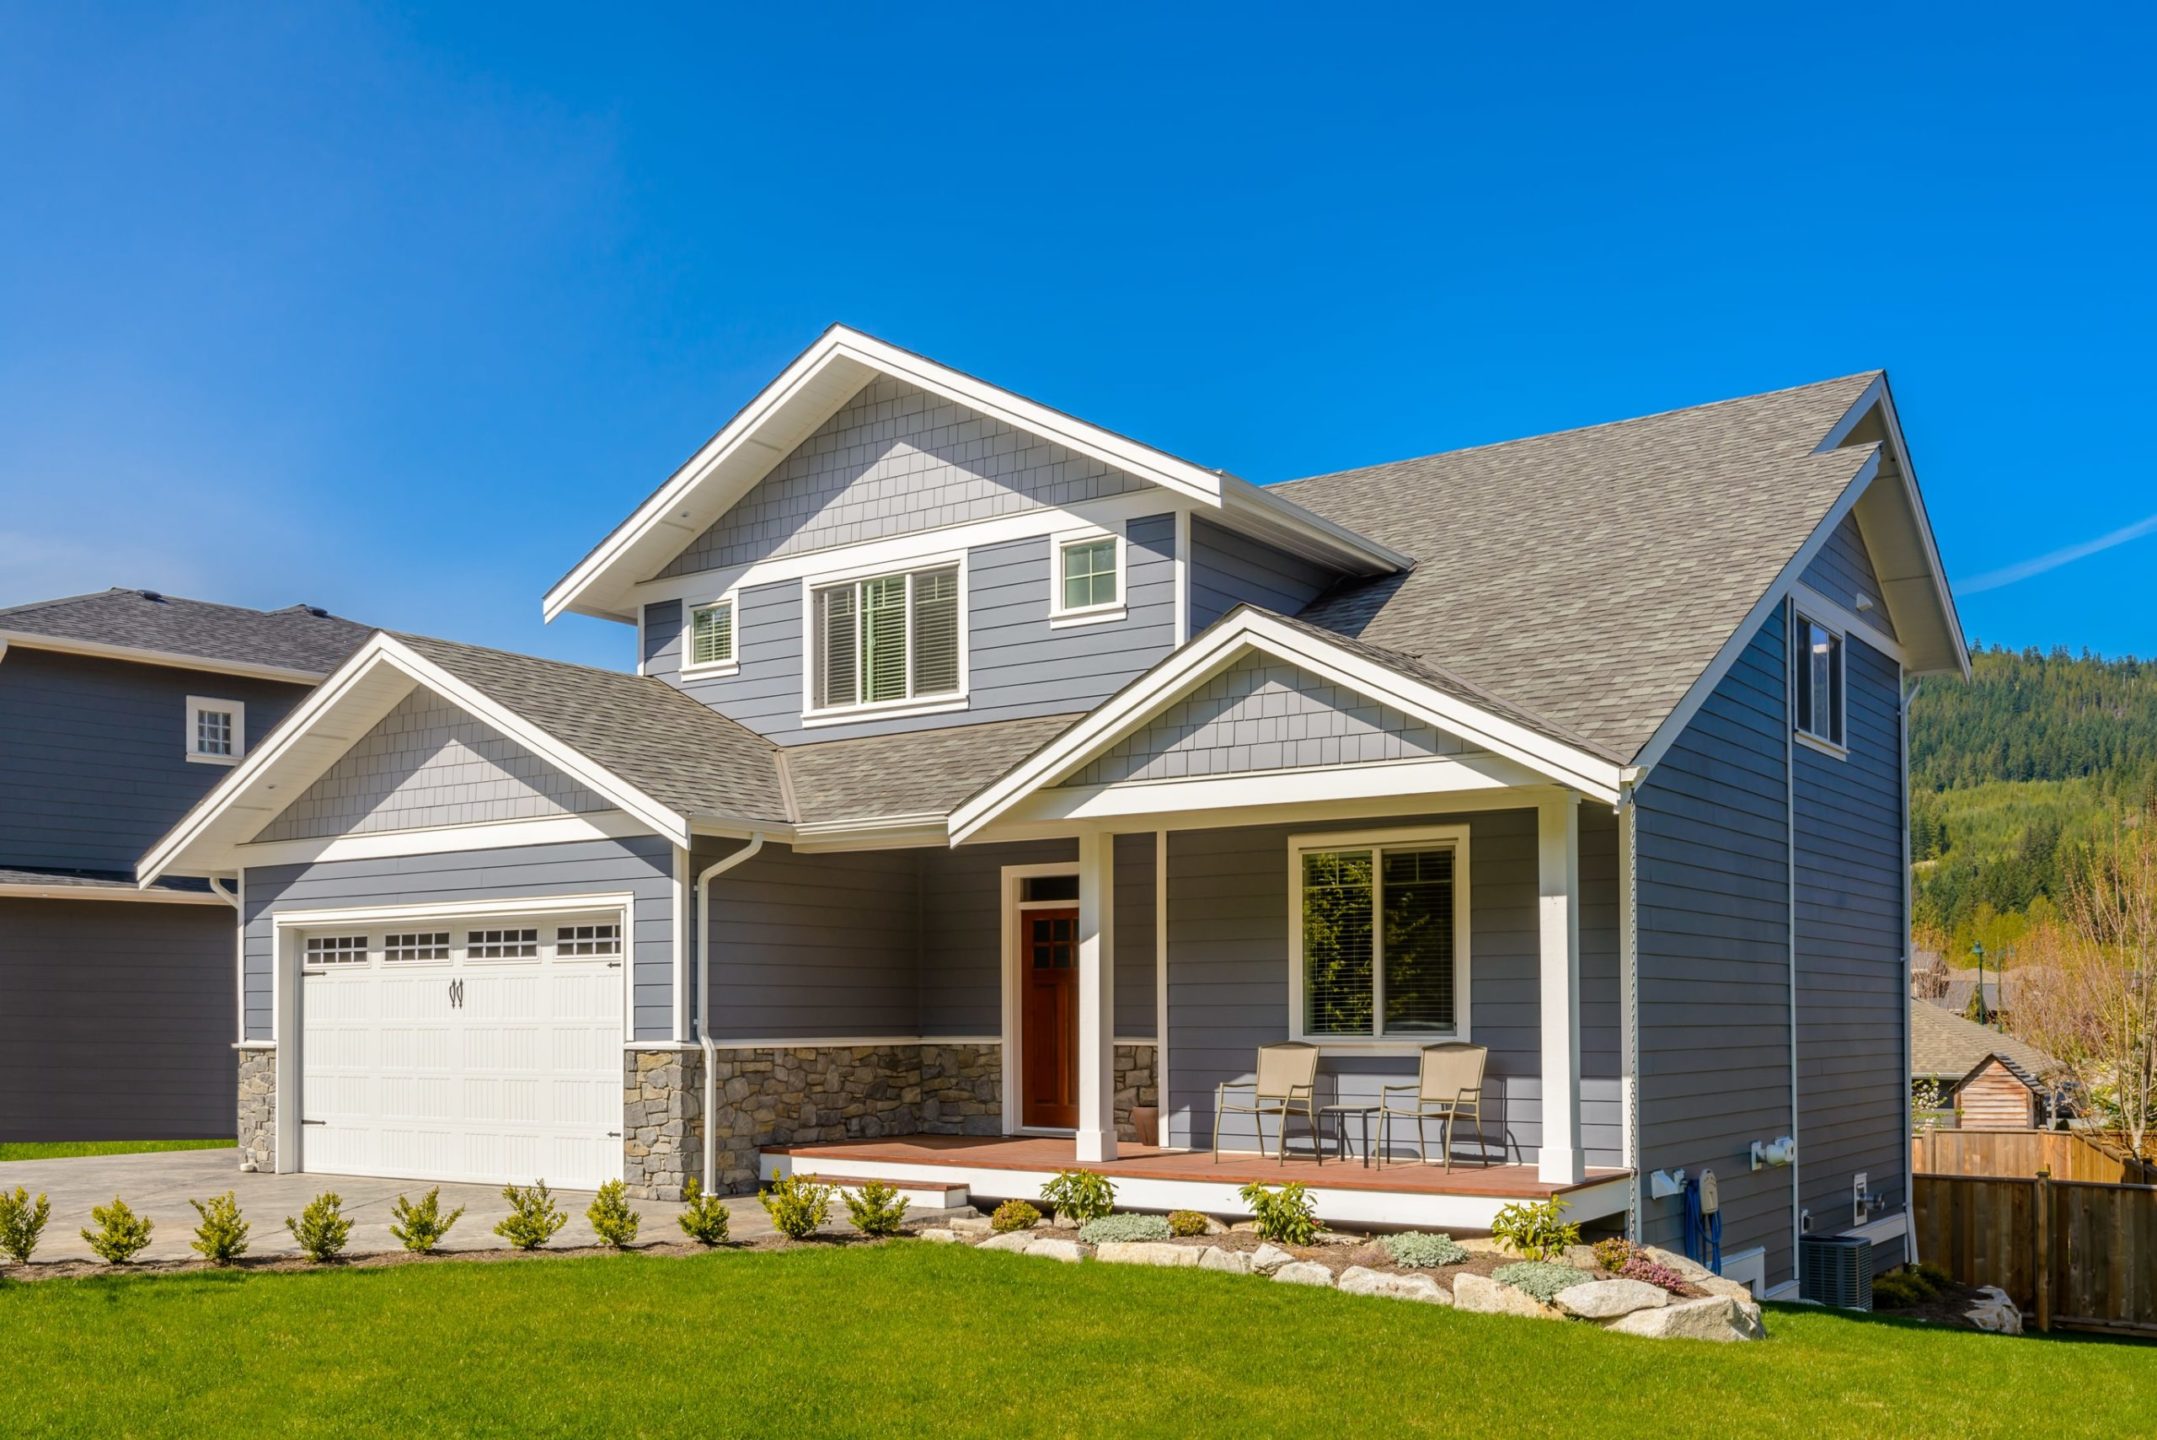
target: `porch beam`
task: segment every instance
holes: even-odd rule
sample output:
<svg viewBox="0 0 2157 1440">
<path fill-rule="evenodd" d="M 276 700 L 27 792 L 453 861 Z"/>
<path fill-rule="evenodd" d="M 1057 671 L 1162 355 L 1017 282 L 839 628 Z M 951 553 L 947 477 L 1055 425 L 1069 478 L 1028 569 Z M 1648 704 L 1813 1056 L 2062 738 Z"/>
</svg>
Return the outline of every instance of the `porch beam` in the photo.
<svg viewBox="0 0 2157 1440">
<path fill-rule="evenodd" d="M 1543 800 L 1538 804 L 1539 940 L 1542 1134 L 1538 1160 L 1539 1178 L 1546 1183 L 1577 1184 L 1586 1178 L 1580 1141 L 1580 1043 L 1579 826 L 1577 797 L 1567 795 Z"/>
<path fill-rule="evenodd" d="M 1078 1126 L 1076 1134 L 1076 1157 L 1081 1163 L 1114 1160 L 1118 1154 L 1114 1111 L 1113 1016 L 1114 836 L 1090 829 L 1079 836 L 1078 999 Z"/>
</svg>

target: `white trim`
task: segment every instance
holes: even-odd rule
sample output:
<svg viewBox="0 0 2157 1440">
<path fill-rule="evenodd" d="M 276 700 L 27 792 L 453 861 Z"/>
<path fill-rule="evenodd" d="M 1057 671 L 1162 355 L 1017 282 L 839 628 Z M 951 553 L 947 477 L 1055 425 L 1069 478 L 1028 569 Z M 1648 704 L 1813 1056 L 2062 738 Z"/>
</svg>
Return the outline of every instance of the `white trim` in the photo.
<svg viewBox="0 0 2157 1440">
<path fill-rule="evenodd" d="M 910 1045 L 967 1045 L 1000 1046 L 1004 1043 L 999 1036 L 969 1035 L 952 1036 L 892 1035 L 878 1036 L 858 1036 L 779 1037 L 715 1039 L 710 1042 L 711 1048 L 718 1050 L 743 1050 L 805 1048 L 843 1048 Z"/>
<path fill-rule="evenodd" d="M 742 652 L 740 614 L 736 590 L 730 589 L 715 597 L 697 601 L 683 600 L 681 629 L 682 662 L 679 674 L 683 680 L 721 678 L 739 673 Z M 693 664 L 695 616 L 698 611 L 725 608 L 729 614 L 729 656 L 723 660 Z M 644 607 L 640 605 L 637 610 L 641 638 Z M 641 643 L 640 639 L 640 674 L 641 670 Z"/>
<path fill-rule="evenodd" d="M 1155 830 L 1155 894 L 1154 935 L 1156 1022 L 1156 1063 L 1155 1068 L 1157 1131 L 1157 1142 L 1163 1145 L 1170 1143 L 1172 1118 L 1169 1106 L 1170 1089 L 1169 902 L 1168 829 Z"/>
<path fill-rule="evenodd" d="M 232 847 L 237 866 L 244 867 L 437 854 L 639 836 L 653 833 L 650 826 L 619 811 L 596 814 L 562 816 L 528 820 L 503 821 L 268 842 L 250 842 Z"/>
<path fill-rule="evenodd" d="M 1117 621 L 1127 618 L 1127 556 L 1126 536 L 1122 531 L 1090 526 L 1052 534 L 1049 538 L 1049 627 L 1055 629 Z M 1078 607 L 1068 607 L 1064 602 L 1066 576 L 1064 572 L 1065 556 L 1070 549 L 1102 543 L 1111 544 L 1114 590 L 1111 600 Z"/>
<path fill-rule="evenodd" d="M 1179 648 L 1191 638 L 1190 614 L 1191 556 L 1191 510 L 1180 507 L 1175 513 L 1174 564 L 1174 642 Z"/>
<path fill-rule="evenodd" d="M 1720 1274 L 1723 1278 L 1747 1285 L 1756 1299 L 1762 1298 L 1766 1288 L 1766 1251 L 1764 1246 L 1754 1246 L 1724 1254 Z"/>
<path fill-rule="evenodd" d="M 1904 659 L 1903 648 L 1898 641 L 1880 630 L 1853 610 L 1807 584 L 1800 582 L 1792 586 L 1792 594 L 1801 609 L 1820 618 L 1822 622 L 1847 637 L 1853 636 L 1900 665 Z"/>
<path fill-rule="evenodd" d="M 1897 1211 L 1860 1226 L 1850 1227 L 1834 1233 L 1841 1235 L 1862 1238 L 1876 1244 L 1903 1236 L 1909 1232 L 1909 1216 L 1906 1211 Z"/>
<path fill-rule="evenodd" d="M 136 647 L 12 631 L 0 630 L 0 654 L 13 647 L 241 677 L 279 681 L 311 686 L 323 680 L 325 672 L 240 661 L 193 656 Z"/>
<path fill-rule="evenodd" d="M 1019 898 L 1025 879 L 1044 876 L 1079 876 L 1078 860 L 1063 862 L 1045 862 L 1003 866 L 999 868 L 1000 996 L 1002 1063 L 1002 1128 L 1008 1133 L 1018 1133 L 1023 1127 L 1022 1065 L 1023 1055 L 1023 1016 L 1019 982 L 1020 948 L 1018 941 L 1019 914 L 1026 907 Z M 1073 909 L 1077 900 L 1055 902 L 1053 908 Z M 1035 908 L 1050 908 L 1045 901 Z"/>
<path fill-rule="evenodd" d="M 685 1044 L 692 1038 L 690 973 L 691 903 L 691 854 L 686 846 L 673 846 L 671 925 L 672 932 L 673 1040 Z M 633 927 L 625 926 L 622 937 L 624 968 L 628 968 L 633 947 Z"/>
<path fill-rule="evenodd" d="M 1797 840 L 1795 801 L 1796 704 L 1795 685 L 1795 601 L 1786 600 L 1782 611 L 1785 654 L 1782 683 L 1785 694 L 1786 835 L 1788 959 L 1788 1006 L 1789 1134 L 1794 1142 L 1799 1139 L 1801 1109 L 1799 1048 L 1799 992 Z M 1788 1167 L 1790 1174 L 1789 1215 L 1794 1273 L 1801 1270 L 1802 1241 L 1805 1225 L 1800 1163 L 1805 1152 L 1800 1142 Z M 1908 1082 L 1906 1077 L 1900 1082 L 1906 1096 Z M 1907 1010 L 1907 998 L 1896 1001 Z M 1905 1097 L 1900 1108 L 1910 1108 Z"/>
<path fill-rule="evenodd" d="M 1801 730 L 1793 730 L 1793 737 L 1798 744 L 1834 759 L 1847 761 L 1850 755 L 1848 748 Z"/>
<path fill-rule="evenodd" d="M 185 759 L 189 762 L 235 767 L 247 754 L 247 738 L 244 702 L 224 698 L 190 695 L 185 698 L 185 730 L 184 735 Z M 226 715 L 229 724 L 231 749 L 228 753 L 209 753 L 197 748 L 200 742 L 200 722 L 204 713 Z"/>
<path fill-rule="evenodd" d="M 1048 787 L 1026 796 L 1007 811 L 1010 822 L 1085 821 L 1164 815 L 1189 816 L 1212 810 L 1257 806 L 1288 807 L 1321 800 L 1376 799 L 1409 795 L 1428 797 L 1432 803 L 1451 803 L 1454 797 L 1514 792 L 1543 782 L 1533 771 L 1493 756 L 1470 755 L 1263 771 L 1188 779 L 1123 782 L 1104 786 Z"/>
<path fill-rule="evenodd" d="M 1550 784 L 1508 789 L 1429 793 L 1391 793 L 1368 798 L 1332 798 L 1288 805 L 1272 800 L 1246 805 L 1183 811 L 1150 819 L 1148 825 L 1172 818 L 1175 830 L 1203 830 L 1295 822 L 1301 824 L 1377 822 L 1399 817 L 1419 820 L 1436 815 L 1451 817 L 1500 810 L 1533 809 L 1544 797 L 1574 793 Z M 1022 823 L 1000 820 L 991 836 L 967 843 L 999 843 L 1004 841 L 1069 838 L 1073 821 L 1055 820 Z"/>
<path fill-rule="evenodd" d="M 1077 934 L 1078 1036 L 1078 1109 L 1075 1141 L 1077 1158 L 1082 1164 L 1113 1160 L 1119 1152 L 1115 1117 L 1113 1036 L 1115 963 L 1114 948 L 1116 874 L 1113 833 L 1087 829 L 1079 835 L 1079 882 Z"/>
<path fill-rule="evenodd" d="M 801 578 L 802 647 L 800 724 L 803 729 L 964 710 L 970 702 L 969 552 L 962 550 L 923 557 L 900 568 L 850 566 Z M 907 679 L 909 693 L 913 683 L 915 601 L 913 579 L 918 573 L 954 569 L 956 578 L 957 691 L 882 701 L 866 701 L 840 706 L 817 707 L 815 700 L 819 642 L 815 602 L 817 591 L 882 579 L 906 577 Z M 857 692 L 860 687 L 862 658 L 857 637 Z M 861 614 L 857 589 L 856 622 Z"/>
<path fill-rule="evenodd" d="M 1811 614 L 1803 602 L 1793 594 L 1786 624 L 1786 649 L 1788 653 L 1788 670 L 1785 679 L 1793 732 L 1798 740 L 1836 758 L 1846 759 L 1849 753 L 1848 704 L 1848 636 L 1829 619 Z M 1817 716 L 1817 694 L 1814 716 L 1797 717 L 1797 670 L 1799 650 L 1796 626 L 1802 623 L 1809 628 L 1803 647 L 1809 673 L 1811 648 L 1809 629 L 1816 626 L 1832 637 L 1832 686 L 1835 728 L 1843 738 L 1839 741 L 1808 727 Z"/>
<path fill-rule="evenodd" d="M 1538 1175 L 1547 1182 L 1571 1184 L 1586 1178 L 1581 1106 L 1582 1049 L 1581 1032 L 1581 897 L 1578 799 L 1563 795 L 1544 801 L 1537 809 L 1539 1074 L 1541 1091 Z"/>
<path fill-rule="evenodd" d="M 0 882 L 0 899 L 38 899 L 95 902 L 168 904 L 181 905 L 222 905 L 230 902 L 213 893 L 181 892 L 122 887 L 93 887 L 15 882 Z"/>
<path fill-rule="evenodd" d="M 399 904 L 283 910 L 272 913 L 274 927 L 279 930 L 333 927 L 415 926 L 432 919 L 454 922 L 492 918 L 540 917 L 614 909 L 624 911 L 624 970 L 629 970 L 632 951 L 635 895 L 631 892 L 594 892 L 567 895 L 445 902 L 419 902 Z"/>
<path fill-rule="evenodd" d="M 240 1040 L 227 1047 L 236 1051 L 250 1051 L 255 1052 L 274 1051 L 277 1047 L 276 1041 Z"/>
<path fill-rule="evenodd" d="M 1472 1039 L 1472 948 L 1470 942 L 1470 827 L 1464 824 L 1290 835 L 1287 840 L 1288 907 L 1285 919 L 1288 938 L 1289 992 L 1288 1032 L 1290 1040 L 1322 1046 L 1327 1053 L 1414 1053 L 1424 1045 Z M 1384 981 L 1383 926 L 1372 925 L 1373 1035 L 1367 1036 L 1310 1033 L 1306 1028 L 1303 940 L 1303 858 L 1307 853 L 1349 850 L 1425 849 L 1449 846 L 1453 855 L 1455 1027 L 1449 1031 L 1419 1031 L 1390 1035 L 1384 1032 Z M 1374 902 L 1382 906 L 1382 867 L 1373 863 Z"/>
<path fill-rule="evenodd" d="M 1638 1242 L 1642 1234 L 1643 1216 L 1639 1178 L 1641 1169 L 1639 1056 L 1640 1044 L 1637 813 L 1637 797 L 1632 787 L 1627 786 L 1617 812 L 1619 859 L 1621 1049 L 1622 1163 L 1632 1174 L 1627 1212 L 1628 1237 Z"/>
</svg>

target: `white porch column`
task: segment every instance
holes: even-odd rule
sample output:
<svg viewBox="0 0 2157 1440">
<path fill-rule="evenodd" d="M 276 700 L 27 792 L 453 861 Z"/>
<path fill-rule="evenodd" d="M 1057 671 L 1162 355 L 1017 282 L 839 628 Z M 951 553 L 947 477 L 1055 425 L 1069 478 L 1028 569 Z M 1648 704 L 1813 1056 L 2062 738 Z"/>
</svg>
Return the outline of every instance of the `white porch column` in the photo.
<svg viewBox="0 0 2157 1440">
<path fill-rule="evenodd" d="M 1113 998 L 1113 923 L 1114 836 L 1089 830 L 1079 838 L 1078 1065 L 1079 1098 L 1075 1156 L 1082 1163 L 1115 1159 L 1117 1151 L 1114 1109 Z"/>
<path fill-rule="evenodd" d="M 1539 868 L 1540 1006 L 1542 1127 L 1538 1177 L 1547 1183 L 1570 1184 L 1585 1179 L 1580 1139 L 1580 1088 L 1579 827 L 1577 798 L 1568 794 L 1539 803 Z"/>
</svg>

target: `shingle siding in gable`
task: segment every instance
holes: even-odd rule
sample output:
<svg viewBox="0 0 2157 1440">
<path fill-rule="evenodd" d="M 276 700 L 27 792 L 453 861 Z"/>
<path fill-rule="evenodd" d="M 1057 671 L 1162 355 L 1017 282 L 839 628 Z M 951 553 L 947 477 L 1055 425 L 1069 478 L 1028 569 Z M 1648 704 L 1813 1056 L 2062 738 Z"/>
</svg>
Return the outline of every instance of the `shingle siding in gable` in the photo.
<svg viewBox="0 0 2157 1440">
<path fill-rule="evenodd" d="M 1233 665 L 1078 773 L 1066 784 L 1087 785 L 1232 774 L 1268 770 L 1417 759 L 1464 752 L 1460 739 L 1284 662 L 1253 655 Z"/>
<path fill-rule="evenodd" d="M 1194 635 L 1243 602 L 1282 614 L 1295 615 L 1326 590 L 1336 576 L 1324 567 L 1195 517 L 1191 522 L 1190 625 Z"/>
<path fill-rule="evenodd" d="M 1866 621 L 1891 638 L 1896 635 L 1882 600 L 1882 591 L 1855 515 L 1845 515 L 1803 574 L 1803 583 L 1854 612 L 1861 596 L 1873 601 L 1873 607 L 1864 613 Z"/>
<path fill-rule="evenodd" d="M 256 837 L 263 841 L 309 838 L 595 813 L 613 808 L 606 800 L 519 743 L 495 731 L 455 705 L 422 688 L 404 699 Z"/>
<path fill-rule="evenodd" d="M 1144 488 L 1146 483 L 887 376 L 867 385 L 660 573 L 677 576 L 783 555 L 850 544 L 1045 508 L 1056 508 Z"/>
</svg>

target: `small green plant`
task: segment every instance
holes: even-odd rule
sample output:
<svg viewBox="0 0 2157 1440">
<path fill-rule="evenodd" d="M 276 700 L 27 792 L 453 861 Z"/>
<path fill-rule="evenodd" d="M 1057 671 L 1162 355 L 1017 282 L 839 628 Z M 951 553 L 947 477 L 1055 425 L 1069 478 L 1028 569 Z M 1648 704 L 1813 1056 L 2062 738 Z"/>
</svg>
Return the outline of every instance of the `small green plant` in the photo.
<svg viewBox="0 0 2157 1440">
<path fill-rule="evenodd" d="M 1521 1290 L 1545 1304 L 1550 1304 L 1560 1291 L 1590 1281 L 1590 1275 L 1570 1265 L 1543 1261 L 1525 1261 L 1505 1265 L 1493 1271 L 1493 1279 Z"/>
<path fill-rule="evenodd" d="M 298 1218 L 286 1217 L 285 1225 L 304 1253 L 315 1263 L 326 1263 L 341 1253 L 348 1241 L 352 1221 L 341 1212 L 341 1197 L 333 1192 L 325 1192 L 312 1199 Z"/>
<path fill-rule="evenodd" d="M 1083 1226 L 1087 1222 L 1113 1213 L 1115 1189 L 1112 1183 L 1105 1175 L 1083 1170 L 1071 1170 L 1061 1172 L 1041 1189 L 1042 1200 L 1053 1207 L 1059 1217 Z"/>
<path fill-rule="evenodd" d="M 33 1204 L 26 1189 L 19 1187 L 10 1195 L 0 1190 L 0 1251 L 18 1264 L 27 1264 L 39 1241 L 42 1231 L 50 1217 L 50 1203 L 42 1192 Z"/>
<path fill-rule="evenodd" d="M 1079 1228 L 1079 1239 L 1090 1244 L 1139 1241 L 1155 1241 L 1168 1239 L 1172 1232 L 1168 1221 L 1161 1216 L 1125 1213 L 1091 1219 Z"/>
<path fill-rule="evenodd" d="M 691 1176 L 683 1186 L 684 1211 L 679 1218 L 680 1227 L 691 1240 L 708 1247 L 727 1241 L 730 1231 L 730 1218 L 723 1197 L 704 1193 L 698 1180 Z"/>
<path fill-rule="evenodd" d="M 1491 1230 L 1494 1237 L 1504 1242 L 1526 1260 L 1536 1261 L 1562 1255 L 1567 1247 L 1581 1243 L 1579 1224 L 1562 1222 L 1561 1217 L 1568 1204 L 1562 1198 L 1553 1197 L 1543 1202 L 1517 1202 L 1503 1207 L 1493 1219 Z"/>
<path fill-rule="evenodd" d="M 1622 1271 L 1636 1252 L 1631 1242 L 1622 1236 L 1612 1236 L 1596 1241 L 1593 1246 L 1593 1253 L 1600 1267 L 1607 1272 L 1616 1273 Z"/>
<path fill-rule="evenodd" d="M 95 1253 L 109 1264 L 125 1264 L 150 1243 L 154 1223 L 146 1217 L 138 1217 L 121 1198 L 117 1196 L 109 1206 L 92 1208 L 91 1214 L 97 1229 L 85 1229 L 79 1232 Z"/>
<path fill-rule="evenodd" d="M 1000 1204 L 992 1214 L 991 1221 L 992 1230 L 999 1234 L 1028 1230 L 1038 1224 L 1042 1217 L 1040 1210 L 1031 1203 L 1021 1199 L 1011 1199 Z"/>
<path fill-rule="evenodd" d="M 629 1205 L 623 1181 L 611 1179 L 600 1187 L 587 1211 L 587 1219 L 602 1245 L 619 1250 L 634 1242 L 641 1223 L 641 1215 Z"/>
<path fill-rule="evenodd" d="M 494 1227 L 494 1232 L 516 1248 L 529 1251 L 543 1247 L 567 1223 L 568 1217 L 557 1206 L 545 1181 L 541 1180 L 531 1187 L 521 1187 L 513 1184 L 505 1186 L 502 1194 L 511 1206 L 511 1213 Z"/>
<path fill-rule="evenodd" d="M 1873 1289 L 1875 1308 L 1898 1309 L 1914 1308 L 1939 1297 L 1954 1283 L 1943 1270 L 1929 1264 L 1901 1267 L 1875 1279 Z"/>
<path fill-rule="evenodd" d="M 1380 1242 L 1391 1256 L 1395 1264 L 1408 1268 L 1436 1268 L 1464 1263 L 1469 1253 L 1448 1235 L 1417 1232 L 1404 1232 L 1383 1236 Z"/>
<path fill-rule="evenodd" d="M 842 1192 L 850 1222 L 864 1236 L 883 1237 L 897 1234 L 909 1205 L 894 1187 L 884 1183 L 872 1181 Z"/>
<path fill-rule="evenodd" d="M 760 1192 L 759 1199 L 777 1230 L 790 1240 L 803 1240 L 823 1225 L 828 1217 L 832 1187 L 815 1183 L 804 1176 L 790 1175 L 774 1182 Z"/>
<path fill-rule="evenodd" d="M 1252 1182 L 1242 1187 L 1238 1194 L 1253 1211 L 1261 1238 L 1278 1244 L 1311 1245 L 1317 1233 L 1314 1203 L 1309 1199 L 1305 1185 L 1299 1182 L 1288 1182 L 1277 1189 L 1258 1182 Z"/>
<path fill-rule="evenodd" d="M 440 1212 L 439 1187 L 434 1187 L 415 1206 L 401 1194 L 393 1204 L 391 1232 L 409 1252 L 420 1254 L 431 1254 L 465 1211 L 461 1206 L 444 1217 Z"/>
<path fill-rule="evenodd" d="M 1209 1218 L 1200 1212 L 1188 1210 L 1176 1210 L 1169 1213 L 1167 1221 L 1171 1235 L 1180 1238 L 1198 1237 L 1208 1233 L 1210 1226 Z"/>
<path fill-rule="evenodd" d="M 229 1191 L 206 1202 L 190 1199 L 190 1203 L 198 1214 L 199 1222 L 190 1247 L 215 1265 L 228 1265 L 247 1251 L 250 1224 L 242 1218 L 234 1191 Z"/>
</svg>

